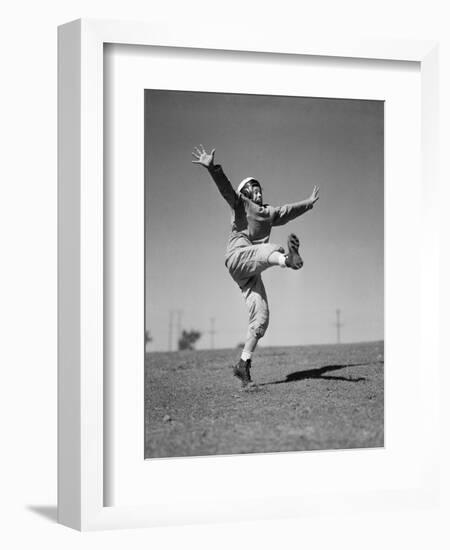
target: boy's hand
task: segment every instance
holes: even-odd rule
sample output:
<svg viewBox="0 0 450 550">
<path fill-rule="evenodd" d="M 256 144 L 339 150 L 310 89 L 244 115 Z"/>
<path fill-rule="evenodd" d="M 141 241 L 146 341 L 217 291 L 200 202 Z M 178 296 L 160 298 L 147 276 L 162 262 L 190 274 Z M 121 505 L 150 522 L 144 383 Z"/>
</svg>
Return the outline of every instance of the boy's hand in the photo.
<svg viewBox="0 0 450 550">
<path fill-rule="evenodd" d="M 201 165 L 208 169 L 213 168 L 214 166 L 214 159 L 215 149 L 213 149 L 209 155 L 204 149 L 203 145 L 198 146 L 200 147 L 195 147 L 192 153 L 195 160 L 192 160 L 192 163 Z"/>
<path fill-rule="evenodd" d="M 314 186 L 313 191 L 309 199 L 311 206 L 312 207 L 319 198 L 319 188 L 318 186 Z"/>
</svg>

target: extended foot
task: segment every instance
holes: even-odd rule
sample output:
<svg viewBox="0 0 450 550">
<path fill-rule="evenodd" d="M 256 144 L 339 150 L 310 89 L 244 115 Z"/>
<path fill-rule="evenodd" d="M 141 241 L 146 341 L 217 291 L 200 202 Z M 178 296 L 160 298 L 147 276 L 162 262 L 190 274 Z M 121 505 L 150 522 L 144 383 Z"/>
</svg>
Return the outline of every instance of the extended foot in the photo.
<svg viewBox="0 0 450 550">
<path fill-rule="evenodd" d="M 288 253 L 286 256 L 286 266 L 295 270 L 300 269 L 303 265 L 303 261 L 298 252 L 300 243 L 298 237 L 294 234 L 290 234 L 288 238 Z"/>
<path fill-rule="evenodd" d="M 251 376 L 250 377 L 251 360 L 244 361 L 243 359 L 240 359 L 238 363 L 233 366 L 233 373 L 237 378 L 241 380 L 243 387 L 245 387 L 252 383 Z"/>
</svg>

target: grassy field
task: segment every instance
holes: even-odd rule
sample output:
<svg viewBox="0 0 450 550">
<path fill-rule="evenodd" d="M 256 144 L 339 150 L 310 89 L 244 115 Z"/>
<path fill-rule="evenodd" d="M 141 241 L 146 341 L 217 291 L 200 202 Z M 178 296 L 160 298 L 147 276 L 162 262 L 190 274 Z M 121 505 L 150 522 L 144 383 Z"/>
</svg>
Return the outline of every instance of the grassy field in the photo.
<svg viewBox="0 0 450 550">
<path fill-rule="evenodd" d="M 242 391 L 238 380 L 233 377 L 230 367 L 240 354 L 237 349 L 163 353 L 147 353 L 145 368 L 145 457 L 197 456 L 204 455 L 349 448 L 379 447 L 384 445 L 384 342 L 369 343 L 295 347 L 259 348 L 253 362 L 252 377 L 258 386 L 252 391 Z"/>
</svg>

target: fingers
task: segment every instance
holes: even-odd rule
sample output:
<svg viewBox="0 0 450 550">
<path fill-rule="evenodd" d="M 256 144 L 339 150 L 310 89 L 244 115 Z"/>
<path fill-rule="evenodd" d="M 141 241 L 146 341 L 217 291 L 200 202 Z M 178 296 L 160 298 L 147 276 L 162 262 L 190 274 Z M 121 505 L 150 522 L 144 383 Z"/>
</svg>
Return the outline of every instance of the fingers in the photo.
<svg viewBox="0 0 450 550">
<path fill-rule="evenodd" d="M 200 156 L 203 154 L 207 154 L 207 153 L 203 145 L 201 143 L 198 147 L 194 147 L 194 150 L 197 155 Z M 212 149 L 211 154 L 212 155 L 214 155 L 215 151 L 215 149 Z"/>
<path fill-rule="evenodd" d="M 311 202 L 311 204 L 313 204 L 319 200 L 319 186 L 314 185 L 313 191 L 312 194 L 310 198 Z"/>
<path fill-rule="evenodd" d="M 201 164 L 200 157 L 201 159 L 201 156 L 197 148 L 194 149 L 197 151 L 193 152 L 192 153 L 193 158 L 194 156 L 194 160 L 192 160 L 192 163 L 197 164 Z"/>
</svg>

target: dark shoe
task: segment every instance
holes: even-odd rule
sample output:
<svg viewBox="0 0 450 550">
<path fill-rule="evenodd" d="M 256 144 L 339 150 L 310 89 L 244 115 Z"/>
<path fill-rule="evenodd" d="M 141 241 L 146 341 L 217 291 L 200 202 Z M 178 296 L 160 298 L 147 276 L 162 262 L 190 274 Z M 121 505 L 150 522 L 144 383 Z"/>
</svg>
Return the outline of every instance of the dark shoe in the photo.
<svg viewBox="0 0 450 550">
<path fill-rule="evenodd" d="M 298 250 L 300 243 L 298 237 L 294 234 L 290 234 L 288 238 L 288 253 L 286 257 L 286 266 L 295 270 L 300 269 L 303 265 L 303 261 L 299 254 Z"/>
<path fill-rule="evenodd" d="M 245 361 L 241 358 L 237 364 L 233 368 L 233 375 L 240 379 L 244 387 L 252 382 L 250 374 L 251 363 L 251 359 Z"/>
<path fill-rule="evenodd" d="M 247 377 L 249 383 L 252 383 L 251 375 L 250 374 L 251 364 L 251 360 L 248 360 L 247 359 L 245 368 Z"/>
</svg>

